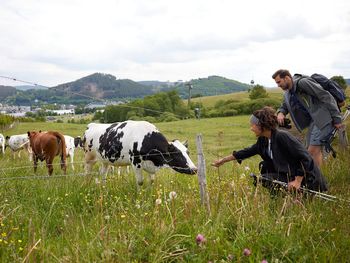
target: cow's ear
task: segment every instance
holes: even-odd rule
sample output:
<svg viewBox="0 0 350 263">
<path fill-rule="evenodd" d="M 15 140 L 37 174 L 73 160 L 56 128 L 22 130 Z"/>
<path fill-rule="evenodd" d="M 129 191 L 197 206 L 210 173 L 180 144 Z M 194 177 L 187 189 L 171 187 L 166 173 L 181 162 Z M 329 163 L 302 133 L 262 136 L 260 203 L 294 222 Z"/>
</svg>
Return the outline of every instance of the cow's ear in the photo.
<svg viewBox="0 0 350 263">
<path fill-rule="evenodd" d="M 187 149 L 188 147 L 188 140 L 186 140 L 181 143 L 184 145 Z"/>
<path fill-rule="evenodd" d="M 29 138 L 30 136 L 30 131 L 27 131 L 27 134 Z"/>
</svg>

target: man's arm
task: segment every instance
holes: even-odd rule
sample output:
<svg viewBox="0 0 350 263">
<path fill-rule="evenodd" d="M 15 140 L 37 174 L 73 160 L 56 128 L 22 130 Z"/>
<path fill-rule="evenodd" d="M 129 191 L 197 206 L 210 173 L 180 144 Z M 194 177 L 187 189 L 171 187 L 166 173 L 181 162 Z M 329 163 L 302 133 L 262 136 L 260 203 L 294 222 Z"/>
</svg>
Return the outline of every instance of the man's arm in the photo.
<svg viewBox="0 0 350 263">
<path fill-rule="evenodd" d="M 312 96 L 318 99 L 328 110 L 332 118 L 334 126 L 338 128 L 340 127 L 342 121 L 338 106 L 335 100 L 331 94 L 322 88 L 319 84 L 314 81 L 307 78 L 302 78 L 299 82 L 298 88 L 307 94 Z"/>
</svg>

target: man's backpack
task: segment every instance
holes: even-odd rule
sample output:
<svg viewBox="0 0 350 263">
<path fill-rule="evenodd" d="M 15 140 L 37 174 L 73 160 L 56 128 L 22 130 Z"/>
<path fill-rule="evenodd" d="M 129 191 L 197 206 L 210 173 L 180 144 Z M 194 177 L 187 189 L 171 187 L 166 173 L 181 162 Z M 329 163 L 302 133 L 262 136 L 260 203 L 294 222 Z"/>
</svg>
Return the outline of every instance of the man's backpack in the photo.
<svg viewBox="0 0 350 263">
<path fill-rule="evenodd" d="M 324 76 L 320 74 L 314 73 L 316 74 L 311 75 L 312 80 L 313 79 L 332 95 L 336 101 L 339 106 L 341 106 L 345 104 L 346 95 L 345 95 L 344 91 L 337 82 Z"/>
</svg>

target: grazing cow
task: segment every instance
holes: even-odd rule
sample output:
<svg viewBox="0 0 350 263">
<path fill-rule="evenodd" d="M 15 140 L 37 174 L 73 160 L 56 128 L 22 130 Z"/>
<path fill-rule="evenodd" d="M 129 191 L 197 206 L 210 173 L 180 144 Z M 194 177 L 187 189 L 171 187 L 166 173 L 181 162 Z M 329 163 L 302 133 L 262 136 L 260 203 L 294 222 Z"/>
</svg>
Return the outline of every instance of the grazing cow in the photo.
<svg viewBox="0 0 350 263">
<path fill-rule="evenodd" d="M 52 175 L 53 170 L 53 166 L 52 164 L 55 156 L 60 155 L 61 159 L 61 167 L 66 175 L 66 148 L 65 139 L 63 135 L 57 132 L 51 131 L 46 132 L 42 132 L 28 131 L 28 135 L 29 139 L 33 152 L 34 167 L 34 171 L 36 174 L 38 160 L 42 161 L 45 160 L 48 171 L 49 176 Z"/>
<path fill-rule="evenodd" d="M 13 158 L 15 159 L 16 152 L 18 152 L 18 156 L 20 159 L 20 153 L 22 149 L 24 149 L 28 152 L 30 162 L 32 159 L 32 152 L 29 141 L 28 134 L 22 134 L 18 135 L 6 136 L 7 146 L 12 150 L 13 154 Z"/>
<path fill-rule="evenodd" d="M 70 159 L 72 170 L 74 170 L 74 160 L 75 142 L 75 138 L 72 137 L 67 135 L 64 135 L 66 146 L 66 157 L 70 157 Z"/>
<path fill-rule="evenodd" d="M 98 160 L 102 161 L 102 167 L 100 172 L 105 178 L 107 174 L 110 165 L 117 166 L 122 166 L 131 165 L 135 171 L 136 181 L 141 186 L 143 182 L 142 169 L 149 173 L 153 182 L 156 170 L 162 167 L 170 167 L 179 173 L 194 174 L 197 169 L 191 160 L 188 155 L 187 148 L 177 140 L 169 143 L 165 137 L 161 134 L 153 124 L 145 121 L 126 121 L 112 124 L 102 124 L 90 123 L 84 134 L 83 140 L 85 155 L 86 173 L 90 172 L 92 167 Z"/>
<path fill-rule="evenodd" d="M 0 147 L 3 155 L 5 152 L 5 138 L 2 133 L 1 135 L 0 133 Z"/>
<path fill-rule="evenodd" d="M 74 138 L 74 144 L 75 148 L 81 147 L 82 148 L 83 148 L 83 144 L 82 140 L 80 136 L 78 136 Z"/>
</svg>

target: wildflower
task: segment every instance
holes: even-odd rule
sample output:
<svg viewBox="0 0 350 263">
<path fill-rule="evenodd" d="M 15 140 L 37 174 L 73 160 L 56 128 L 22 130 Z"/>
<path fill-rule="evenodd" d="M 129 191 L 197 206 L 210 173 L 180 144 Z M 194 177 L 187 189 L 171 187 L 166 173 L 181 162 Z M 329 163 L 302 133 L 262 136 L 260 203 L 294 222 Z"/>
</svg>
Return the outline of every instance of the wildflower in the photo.
<svg viewBox="0 0 350 263">
<path fill-rule="evenodd" d="M 110 218 L 109 214 L 108 216 L 107 214 L 104 218 L 106 219 L 104 220 L 109 220 Z"/>
<path fill-rule="evenodd" d="M 206 241 L 205 237 L 201 234 L 198 234 L 196 238 L 196 241 L 197 245 L 201 245 L 201 244 L 206 242 Z"/>
<path fill-rule="evenodd" d="M 260 262 L 263 263 L 267 263 L 269 262 L 265 259 L 264 259 Z"/>
<path fill-rule="evenodd" d="M 135 206 L 137 209 L 141 209 L 139 208 L 141 207 L 140 204 L 136 204 Z"/>
<path fill-rule="evenodd" d="M 52 199 L 49 197 L 46 199 L 49 201 Z"/>
<path fill-rule="evenodd" d="M 22 251 L 24 249 L 21 247 L 19 247 L 19 250 Z"/>
<path fill-rule="evenodd" d="M 246 256 L 250 256 L 251 255 L 251 251 L 247 248 L 246 247 L 243 251 L 243 255 Z"/>
<path fill-rule="evenodd" d="M 172 200 L 176 198 L 177 197 L 177 193 L 175 191 L 171 191 L 169 194 L 169 199 Z"/>
<path fill-rule="evenodd" d="M 127 216 L 123 214 L 119 217 L 124 218 Z"/>
<path fill-rule="evenodd" d="M 22 243 L 22 240 L 18 240 L 18 243 Z"/>
<path fill-rule="evenodd" d="M 233 261 L 234 257 L 232 254 L 229 254 L 227 257 L 228 262 L 229 261 Z"/>
<path fill-rule="evenodd" d="M 250 169 L 250 167 L 249 166 L 245 166 L 244 169 L 245 171 L 249 171 Z"/>
<path fill-rule="evenodd" d="M 162 201 L 159 197 L 158 199 L 156 199 L 155 203 L 157 204 L 155 205 L 159 205 L 163 202 Z"/>
<path fill-rule="evenodd" d="M 3 232 L 1 235 L 4 237 L 8 236 L 7 235 L 7 233 Z"/>
<path fill-rule="evenodd" d="M 67 193 L 65 194 L 66 198 L 69 194 Z"/>
</svg>

